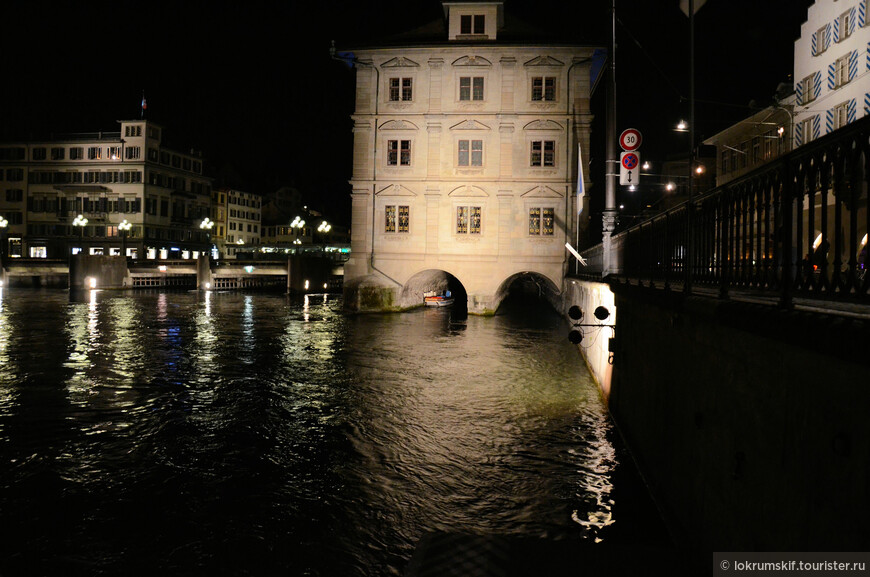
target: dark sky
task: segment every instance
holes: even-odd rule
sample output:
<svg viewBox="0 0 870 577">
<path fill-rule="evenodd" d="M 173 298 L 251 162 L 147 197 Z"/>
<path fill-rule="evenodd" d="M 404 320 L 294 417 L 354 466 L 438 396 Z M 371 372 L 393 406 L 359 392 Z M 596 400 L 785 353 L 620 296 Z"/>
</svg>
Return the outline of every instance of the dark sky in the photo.
<svg viewBox="0 0 870 577">
<path fill-rule="evenodd" d="M 311 206 L 321 208 L 341 221 L 349 216 L 353 72 L 327 55 L 332 38 L 340 45 L 416 27 L 442 15 L 439 0 L 269 1 L 182 0 L 58 2 L 13 0 L 4 6 L 0 139 L 5 140 L 43 136 L 51 132 L 116 131 L 116 120 L 138 118 L 143 89 L 148 103 L 147 117 L 165 126 L 167 143 L 175 149 L 201 148 L 212 176 L 231 168 L 242 180 L 238 187 L 265 195 L 283 185 L 298 186 Z M 709 0 L 696 16 L 696 98 L 722 104 L 697 104 L 696 117 L 700 139 L 749 114 L 748 101 L 770 99 L 778 83 L 791 80 L 793 46 L 810 0 Z M 644 133 L 643 158 L 663 157 L 681 145 L 668 128 L 688 112 L 688 20 L 678 8 L 678 0 L 618 0 L 618 127 L 636 127 Z M 610 0 L 505 0 L 505 9 L 540 27 L 567 28 L 581 41 L 607 43 Z M 599 118 L 603 118 L 603 88 L 595 95 Z"/>
</svg>

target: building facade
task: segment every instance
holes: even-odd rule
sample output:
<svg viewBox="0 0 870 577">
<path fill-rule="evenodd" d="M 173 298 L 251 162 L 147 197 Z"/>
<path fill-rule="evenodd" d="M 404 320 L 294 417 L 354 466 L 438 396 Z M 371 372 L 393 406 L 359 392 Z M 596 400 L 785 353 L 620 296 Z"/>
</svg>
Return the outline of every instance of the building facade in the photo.
<svg viewBox="0 0 870 577">
<path fill-rule="evenodd" d="M 800 38 L 794 44 L 794 73 L 796 100 L 794 118 L 794 145 L 800 146 L 870 113 L 870 0 L 818 0 L 808 8 L 807 21 L 802 25 Z"/>
<path fill-rule="evenodd" d="M 753 170 L 792 150 L 792 121 L 794 105 L 794 95 L 775 105 L 767 107 L 747 118 L 729 127 L 704 141 L 703 144 L 717 147 L 715 164 L 716 185 L 720 186 Z"/>
<path fill-rule="evenodd" d="M 226 188 L 212 190 L 212 219 L 215 223 L 212 233 L 212 240 L 220 257 L 235 258 L 238 252 L 246 252 L 257 248 L 260 244 L 262 229 L 262 200 L 260 195 Z"/>
<path fill-rule="evenodd" d="M 469 313 L 493 313 L 510 282 L 526 274 L 558 294 L 571 257 L 564 246 L 576 238 L 578 146 L 588 163 L 591 117 L 589 106 L 594 46 L 548 40 L 546 35 L 526 37 L 507 19 L 501 2 L 476 2 L 442 2 L 444 19 L 389 46 L 355 49 L 353 56 L 343 55 L 356 69 L 352 194 L 351 257 L 345 267 L 346 306 L 361 309 L 360 294 L 380 290 L 382 307 L 399 308 L 419 305 L 433 275 L 446 274 L 460 283 L 467 294 Z"/>
<path fill-rule="evenodd" d="M 143 119 L 119 122 L 121 131 L 64 135 L 56 139 L 0 144 L 0 213 L 8 222 L 2 253 L 9 257 L 62 259 L 79 252 L 157 259 L 194 258 L 207 247 L 209 233 L 198 226 L 209 213 L 211 179 L 204 175 L 201 155 L 194 152 L 187 154 L 165 148 L 162 143 L 163 127 Z"/>
</svg>

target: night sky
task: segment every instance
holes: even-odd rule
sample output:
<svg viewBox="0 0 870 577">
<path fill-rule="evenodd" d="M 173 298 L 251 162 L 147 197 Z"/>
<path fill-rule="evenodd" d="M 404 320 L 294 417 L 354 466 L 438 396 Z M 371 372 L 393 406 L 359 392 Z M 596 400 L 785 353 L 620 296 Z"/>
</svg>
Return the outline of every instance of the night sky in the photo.
<svg viewBox="0 0 870 577">
<path fill-rule="evenodd" d="M 202 149 L 210 176 L 227 175 L 241 189 L 266 195 L 284 185 L 299 187 L 308 203 L 341 221 L 349 220 L 353 95 L 353 71 L 328 56 L 331 39 L 341 47 L 417 27 L 442 15 L 439 0 L 360 0 L 335 2 L 187 0 L 54 2 L 14 0 L 4 5 L 0 140 L 42 138 L 51 132 L 117 131 L 116 120 L 138 118 L 143 89 L 148 103 L 147 118 L 164 125 L 167 145 L 178 150 Z M 698 141 L 750 114 L 749 101 L 767 104 L 781 81 L 791 83 L 794 44 L 811 0 L 708 0 L 696 15 L 696 121 Z M 637 127 L 644 134 L 643 159 L 658 160 L 687 147 L 684 136 L 669 130 L 680 117 L 688 117 L 688 19 L 679 9 L 677 0 L 617 0 L 618 25 L 617 74 L 618 128 Z M 538 27 L 568 28 L 580 43 L 608 44 L 610 0 L 505 0 L 505 9 Z M 603 183 L 604 83 L 595 94 L 596 142 L 591 152 L 593 181 Z M 594 190 L 603 195 L 603 184 Z"/>
</svg>

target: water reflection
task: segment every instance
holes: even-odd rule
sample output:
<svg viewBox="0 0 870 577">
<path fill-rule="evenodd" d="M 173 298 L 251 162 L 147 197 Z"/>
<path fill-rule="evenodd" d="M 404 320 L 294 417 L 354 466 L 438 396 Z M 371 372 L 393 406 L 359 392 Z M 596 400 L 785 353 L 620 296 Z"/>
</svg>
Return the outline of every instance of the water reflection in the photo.
<svg viewBox="0 0 870 577">
<path fill-rule="evenodd" d="M 10 520 L 0 534 L 5 546 L 31 573 L 56 573 L 75 557 L 99 574 L 142 573 L 184 575 L 229 572 L 287 575 L 401 575 L 418 539 L 429 530 L 608 541 L 617 518 L 612 473 L 618 463 L 606 410 L 557 316 L 539 310 L 491 318 L 450 319 L 450 312 L 428 309 L 400 315 L 343 316 L 340 298 L 325 295 L 287 296 L 210 292 L 115 293 L 95 291 L 68 299 L 65 292 L 23 293 L 22 299 L 0 301 L 0 463 L 11 467 L 0 490 L 0 508 Z M 42 543 L 37 559 L 24 553 L 33 541 Z M 14 383 L 7 375 L 26 375 Z"/>
<path fill-rule="evenodd" d="M 13 410 L 15 399 L 14 387 L 17 376 L 11 366 L 9 352 L 13 337 L 12 327 L 15 321 L 10 318 L 11 314 L 8 310 L 4 310 L 4 288 L 0 285 L 0 367 L 4 367 L 0 374 L 0 441 L 3 437 L 4 422 L 3 417 Z"/>
</svg>

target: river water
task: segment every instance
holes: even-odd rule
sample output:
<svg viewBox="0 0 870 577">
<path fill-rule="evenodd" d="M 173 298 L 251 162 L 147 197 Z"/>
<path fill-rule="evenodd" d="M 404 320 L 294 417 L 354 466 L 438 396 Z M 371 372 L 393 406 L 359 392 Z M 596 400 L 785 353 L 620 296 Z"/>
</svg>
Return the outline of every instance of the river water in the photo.
<svg viewBox="0 0 870 577">
<path fill-rule="evenodd" d="M 576 348 L 567 341 L 568 324 L 541 303 L 505 304 L 505 314 L 454 322 L 448 310 L 423 309 L 403 314 L 345 316 L 340 296 L 177 292 L 86 292 L 72 296 L 65 290 L 6 289 L 0 303 L 0 575 L 287 575 L 360 576 L 403 575 L 421 537 L 434 532 L 525 537 L 627 545 L 661 539 L 660 523 Z"/>
</svg>

